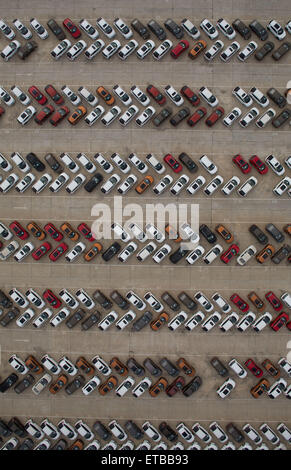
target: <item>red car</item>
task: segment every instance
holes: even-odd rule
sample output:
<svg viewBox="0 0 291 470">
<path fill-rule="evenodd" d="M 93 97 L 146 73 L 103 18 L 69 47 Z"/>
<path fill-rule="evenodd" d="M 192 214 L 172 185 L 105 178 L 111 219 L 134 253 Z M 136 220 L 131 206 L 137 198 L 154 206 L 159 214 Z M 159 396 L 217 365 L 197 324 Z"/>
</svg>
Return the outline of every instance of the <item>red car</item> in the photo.
<svg viewBox="0 0 291 470">
<path fill-rule="evenodd" d="M 250 172 L 251 170 L 251 166 L 241 157 L 242 156 L 238 154 L 234 156 L 232 160 L 238 166 L 242 172 L 242 173 L 246 174 Z"/>
<path fill-rule="evenodd" d="M 181 164 L 170 154 L 166 154 L 164 158 L 165 163 L 167 163 L 175 173 L 177 173 L 181 172 L 183 168 Z"/>
<path fill-rule="evenodd" d="M 279 312 L 283 307 L 283 305 L 277 296 L 271 291 L 270 291 L 265 294 L 265 298 L 267 299 L 274 309 L 275 310 Z"/>
<path fill-rule="evenodd" d="M 234 244 L 231 244 L 227 250 L 220 256 L 221 261 L 222 261 L 226 264 L 228 264 L 234 257 L 238 255 L 239 251 L 239 249 L 238 245 Z"/>
<path fill-rule="evenodd" d="M 249 311 L 249 305 L 236 293 L 234 293 L 230 298 L 230 299 L 241 311 L 245 313 Z"/>
<path fill-rule="evenodd" d="M 286 325 L 287 329 L 291 331 L 291 321 L 289 321 Z"/>
<path fill-rule="evenodd" d="M 278 331 L 278 330 L 289 322 L 289 316 L 287 313 L 283 312 L 281 312 L 269 325 L 274 331 Z"/>
<path fill-rule="evenodd" d="M 68 245 L 65 243 L 63 242 L 60 244 L 50 253 L 49 258 L 53 262 L 58 260 L 67 250 L 68 249 Z"/>
<path fill-rule="evenodd" d="M 183 39 L 184 40 L 179 41 L 179 43 L 171 50 L 170 54 L 172 57 L 172 58 L 176 59 L 184 52 L 189 48 L 189 43 L 188 41 Z"/>
<path fill-rule="evenodd" d="M 44 226 L 45 233 L 46 232 L 49 236 L 50 234 L 51 238 L 55 240 L 55 241 L 59 241 L 63 239 L 63 237 L 62 233 L 58 230 L 56 228 L 52 223 L 49 223 Z"/>
<path fill-rule="evenodd" d="M 29 234 L 22 226 L 19 222 L 15 221 L 12 221 L 9 226 L 10 228 L 16 236 L 22 240 L 26 240 L 29 236 Z"/>
<path fill-rule="evenodd" d="M 28 90 L 30 94 L 39 104 L 43 105 L 47 103 L 47 99 L 43 93 L 35 86 L 32 86 L 28 88 Z"/>
<path fill-rule="evenodd" d="M 260 174 L 265 174 L 268 172 L 268 168 L 266 164 L 256 155 L 253 155 L 249 160 L 249 161 Z"/>
<path fill-rule="evenodd" d="M 205 122 L 205 123 L 208 127 L 212 127 L 224 114 L 224 108 L 220 106 L 219 106 L 209 115 Z"/>
<path fill-rule="evenodd" d="M 64 99 L 56 89 L 50 84 L 45 87 L 46 94 L 47 93 L 54 102 L 58 105 L 60 105 L 64 103 Z"/>
<path fill-rule="evenodd" d="M 195 126 L 202 118 L 206 116 L 207 112 L 207 111 L 205 107 L 199 107 L 195 112 L 194 114 L 190 116 L 187 120 L 187 124 L 191 127 Z"/>
<path fill-rule="evenodd" d="M 76 39 L 80 37 L 81 36 L 81 32 L 79 28 L 74 24 L 70 18 L 66 18 L 63 22 L 64 27 L 69 31 L 73 38 L 74 37 Z"/>
<path fill-rule="evenodd" d="M 49 115 L 50 117 L 54 111 L 54 107 L 51 105 L 46 105 L 37 113 L 34 119 L 37 124 L 42 125 L 44 121 L 48 119 Z"/>
<path fill-rule="evenodd" d="M 183 96 L 194 106 L 198 106 L 200 104 L 200 100 L 199 96 L 192 91 L 189 87 L 185 85 L 185 86 L 182 87 L 180 91 Z"/>
<path fill-rule="evenodd" d="M 168 385 L 165 391 L 167 395 L 171 397 L 175 395 L 178 392 L 182 390 L 182 389 L 185 385 L 185 381 L 184 377 L 180 376 L 178 376 L 172 383 Z"/>
<path fill-rule="evenodd" d="M 151 95 L 156 102 L 161 105 L 165 104 L 166 100 L 166 97 L 154 86 L 150 84 L 147 88 L 147 92 Z"/>
<path fill-rule="evenodd" d="M 245 365 L 255 377 L 260 378 L 263 374 L 263 370 L 259 367 L 257 365 L 252 359 L 249 359 L 245 361 Z"/>
<path fill-rule="evenodd" d="M 51 245 L 49 242 L 45 242 L 41 245 L 35 250 L 34 251 L 32 254 L 32 256 L 35 260 L 39 260 L 42 257 L 49 251 L 51 250 Z"/>
<path fill-rule="evenodd" d="M 68 107 L 66 106 L 62 106 L 53 114 L 49 121 L 52 125 L 56 127 L 59 123 L 60 122 L 68 115 L 70 111 Z"/>
<path fill-rule="evenodd" d="M 62 303 L 58 297 L 49 289 L 46 289 L 43 293 L 43 298 L 55 309 L 60 307 Z"/>
<path fill-rule="evenodd" d="M 0 106 L 0 116 L 1 116 L 5 113 L 5 109 L 4 108 Z"/>
<path fill-rule="evenodd" d="M 95 239 L 95 238 L 92 233 L 90 229 L 86 223 L 82 223 L 78 225 L 78 229 L 86 239 L 90 241 L 94 241 Z"/>
</svg>

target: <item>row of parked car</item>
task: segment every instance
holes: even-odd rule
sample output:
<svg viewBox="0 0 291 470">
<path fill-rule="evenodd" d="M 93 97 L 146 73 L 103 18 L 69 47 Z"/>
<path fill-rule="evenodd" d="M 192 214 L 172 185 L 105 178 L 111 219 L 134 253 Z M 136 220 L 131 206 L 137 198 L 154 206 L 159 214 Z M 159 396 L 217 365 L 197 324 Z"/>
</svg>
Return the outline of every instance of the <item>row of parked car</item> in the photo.
<svg viewBox="0 0 291 470">
<path fill-rule="evenodd" d="M 89 424 L 84 420 L 80 419 L 73 423 L 69 420 L 64 418 L 55 424 L 48 418 L 37 420 L 31 417 L 23 423 L 19 418 L 13 417 L 9 419 L 0 419 L 0 427 L 1 441 L 6 441 L 0 450 L 99 450 L 185 450 L 287 450 L 291 441 L 291 432 L 287 425 L 282 422 L 276 426 L 276 430 L 266 422 L 259 426 L 259 431 L 250 422 L 240 426 L 231 422 L 224 425 L 216 421 L 202 425 L 198 422 L 193 424 L 181 422 L 175 424 L 164 421 L 154 425 L 150 420 L 138 424 L 132 420 L 128 420 L 121 424 L 115 418 L 107 423 L 97 420 Z"/>
<path fill-rule="evenodd" d="M 291 310 L 291 296 L 290 292 L 283 292 L 279 298 L 273 291 L 269 291 L 265 294 L 265 298 L 276 313 L 274 317 L 267 309 L 265 301 L 253 290 L 247 295 L 257 313 L 251 311 L 249 303 L 237 293 L 231 295 L 228 302 L 219 292 L 214 293 L 210 299 L 201 291 L 196 292 L 193 297 L 185 292 L 181 292 L 178 296 L 179 300 L 167 291 L 162 294 L 160 300 L 150 291 L 145 293 L 142 297 L 132 290 L 123 295 L 117 290 L 112 291 L 109 298 L 98 289 L 91 295 L 82 287 L 72 294 L 70 290 L 64 288 L 57 294 L 49 288 L 45 289 L 41 295 L 30 287 L 24 294 L 17 287 L 9 290 L 9 298 L 4 292 L 0 290 L 0 305 L 9 311 L 0 310 L 0 325 L 5 328 L 15 320 L 17 326 L 22 328 L 29 324 L 35 328 L 41 328 L 47 324 L 55 328 L 64 323 L 69 330 L 79 325 L 84 332 L 96 326 L 104 332 L 114 325 L 120 331 L 126 329 L 134 332 L 140 331 L 149 325 L 152 331 L 157 331 L 167 326 L 170 331 L 191 331 L 199 325 L 207 333 L 217 325 L 222 332 L 228 332 L 235 327 L 240 332 L 244 332 L 249 329 L 258 333 L 268 326 L 276 332 L 286 325 L 287 330 L 291 330 L 291 322 L 285 310 Z M 100 306 L 109 312 L 103 316 L 99 311 Z M 116 310 L 116 306 L 124 312 L 120 315 Z M 176 314 L 171 319 L 169 309 Z M 137 318 L 136 310 L 143 313 Z M 242 317 L 232 309 L 238 310 Z"/>
</svg>

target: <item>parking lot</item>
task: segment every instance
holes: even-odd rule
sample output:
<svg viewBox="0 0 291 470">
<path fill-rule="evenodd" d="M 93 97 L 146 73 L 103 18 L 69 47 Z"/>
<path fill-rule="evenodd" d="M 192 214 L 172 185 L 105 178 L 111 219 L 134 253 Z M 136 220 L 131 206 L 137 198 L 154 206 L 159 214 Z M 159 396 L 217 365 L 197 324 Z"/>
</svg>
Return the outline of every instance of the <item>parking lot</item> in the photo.
<svg viewBox="0 0 291 470">
<path fill-rule="evenodd" d="M 267 357 L 274 363 L 287 355 L 291 332 L 284 327 L 276 333 L 268 327 L 258 334 L 250 329 L 242 334 L 234 329 L 224 334 L 216 328 L 208 334 L 197 328 L 189 333 L 182 327 L 173 333 L 166 327 L 157 332 L 145 329 L 140 332 L 119 331 L 113 326 L 105 333 L 93 327 L 90 331 L 70 330 L 63 325 L 56 329 L 48 327 L 38 330 L 29 325 L 22 329 L 13 324 L 0 329 L 1 362 L 0 371 L 1 382 L 12 370 L 6 361 L 13 353 L 24 359 L 30 354 L 38 358 L 47 353 L 57 360 L 65 354 L 74 362 L 80 355 L 89 359 L 98 354 L 108 361 L 114 356 L 125 362 L 131 356 L 141 363 L 147 356 L 156 361 L 165 356 L 174 362 L 181 356 L 194 366 L 204 383 L 198 392 L 187 399 L 181 393 L 171 398 L 164 393 L 155 398 L 144 395 L 137 399 L 128 394 L 120 399 L 112 392 L 104 398 L 95 391 L 87 398 L 80 391 L 69 397 L 62 390 L 56 397 L 46 390 L 36 398 L 30 389 L 18 396 L 11 390 L 1 396 L 0 415 L 4 420 L 16 415 L 23 420 L 32 416 L 38 423 L 44 416 L 56 423 L 63 417 L 72 422 L 82 418 L 90 425 L 96 420 L 134 420 L 138 425 L 149 419 L 154 425 L 165 420 L 174 427 L 182 421 L 189 425 L 197 421 L 206 426 L 214 420 L 224 425 L 231 421 L 240 426 L 251 422 L 257 429 L 265 421 L 275 429 L 281 421 L 291 426 L 291 405 L 284 395 L 272 401 L 266 395 L 255 400 L 248 390 L 258 382 L 249 372 L 246 380 L 235 379 L 238 386 L 225 401 L 217 396 L 216 389 L 224 381 L 208 363 L 216 355 L 226 364 L 234 357 L 242 363 L 251 356 L 259 365 Z M 57 129 L 47 123 L 38 127 L 34 122 L 22 128 L 17 123 L 16 118 L 23 108 L 18 103 L 6 112 L 0 123 L 1 154 L 8 156 L 17 151 L 24 155 L 33 151 L 41 160 L 49 152 L 57 156 L 66 151 L 74 158 L 81 151 L 91 158 L 97 151 L 108 157 L 116 151 L 124 158 L 134 152 L 142 159 L 151 152 L 161 161 L 166 152 L 176 157 L 184 151 L 196 161 L 205 153 L 215 162 L 225 182 L 240 171 L 232 164 L 232 157 L 237 153 L 247 158 L 255 154 L 264 160 L 267 155 L 273 154 L 282 162 L 290 153 L 291 136 L 289 123 L 274 131 L 274 127 L 241 129 L 238 124 L 229 130 L 220 122 L 212 129 L 207 129 L 203 122 L 191 130 L 184 122 L 176 129 L 167 123 L 159 129 L 150 124 L 140 129 L 133 122 L 124 129 L 116 122 L 107 129 L 100 123 L 89 128 L 83 121 L 74 128 L 64 121 Z M 269 261 L 260 266 L 253 258 L 246 266 L 238 266 L 235 261 L 226 266 L 217 260 L 209 267 L 201 261 L 191 266 L 183 260 L 175 266 L 167 259 L 159 266 L 150 259 L 141 264 L 133 256 L 125 265 L 114 259 L 106 264 L 100 256 L 88 264 L 81 258 L 71 264 L 61 260 L 52 264 L 47 257 L 36 263 L 30 256 L 19 264 L 12 258 L 0 264 L 0 288 L 7 293 L 13 286 L 23 292 L 31 287 L 41 294 L 47 287 L 58 293 L 62 287 L 74 292 L 82 287 L 91 295 L 98 287 L 107 297 L 114 288 L 124 294 L 131 289 L 141 297 L 150 290 L 159 298 L 165 290 L 176 296 L 183 290 L 192 296 L 200 290 L 209 297 L 217 291 L 227 300 L 235 291 L 245 298 L 253 289 L 261 298 L 271 289 L 278 296 L 291 289 L 290 263 L 285 260 L 277 266 Z M 100 84 L 110 90 L 117 83 L 128 91 L 134 83 L 144 90 L 150 82 L 162 90 L 169 83 L 179 90 L 185 84 L 196 90 L 204 85 L 210 88 L 227 112 L 238 104 L 231 92 L 237 84 L 248 91 L 254 85 L 264 92 L 273 86 L 283 93 L 291 76 L 291 53 L 276 64 L 270 57 L 260 64 L 252 57 L 247 63 L 239 63 L 234 56 L 226 65 L 216 59 L 208 65 L 201 56 L 195 63 L 185 56 L 175 62 L 168 56 L 159 63 L 148 57 L 143 62 L 132 56 L 124 63 L 116 57 L 107 62 L 99 56 L 90 63 L 82 57 L 71 63 L 63 57 L 59 62 L 52 61 L 49 52 L 59 41 L 51 34 L 46 41 L 38 41 L 39 49 L 23 64 L 17 57 L 1 65 L 0 85 L 9 90 L 14 83 L 25 90 L 33 84 L 41 88 L 51 82 L 58 90 L 65 84 L 76 90 L 82 85 L 94 92 Z M 119 15 L 129 24 L 135 16 L 146 24 L 151 17 L 162 23 L 169 16 L 177 21 L 187 17 L 197 24 L 204 16 L 214 21 L 223 17 L 230 22 L 237 18 L 249 22 L 256 17 L 264 23 L 274 17 L 283 24 L 290 20 L 290 4 L 289 0 L 275 1 L 242 1 L 186 0 L 146 1 L 101 1 L 41 2 L 30 0 L 27 9 L 22 2 L 0 0 L 1 14 L 9 23 L 17 17 L 27 22 L 33 15 L 44 24 L 50 17 L 61 23 L 67 15 L 76 22 L 85 17 L 94 24 L 99 15 L 111 22 Z M 157 198 L 151 191 L 139 196 L 132 190 L 123 199 L 123 204 L 176 203 L 199 204 L 199 224 L 205 223 L 213 230 L 219 222 L 229 228 L 242 250 L 255 241 L 247 229 L 254 223 L 263 228 L 272 221 L 280 230 L 291 221 L 291 201 L 287 193 L 278 199 L 271 191 L 281 178 L 271 171 L 263 176 L 252 170 L 260 183 L 246 199 L 233 194 L 227 198 L 217 192 L 210 199 L 201 193 L 192 197 L 184 191 L 177 198 L 166 192 Z M 0 220 L 7 225 L 15 219 L 24 225 L 33 220 L 41 226 L 50 221 L 58 227 L 66 220 L 76 227 L 81 222 L 92 224 L 91 208 L 97 203 L 106 203 L 112 209 L 116 192 L 104 197 L 100 191 L 88 194 L 83 189 L 70 196 L 62 189 L 57 195 L 46 190 L 37 196 L 29 190 L 22 195 L 13 191 L 1 196 Z M 8 41 L 1 34 L 0 50 Z M 113 241 L 100 241 L 106 249 Z M 242 47 L 248 42 L 239 38 Z M 276 250 L 281 246 L 272 240 Z M 291 170 L 286 168 L 286 175 L 291 176 Z M 248 178 L 243 174 L 242 182 Z"/>
</svg>

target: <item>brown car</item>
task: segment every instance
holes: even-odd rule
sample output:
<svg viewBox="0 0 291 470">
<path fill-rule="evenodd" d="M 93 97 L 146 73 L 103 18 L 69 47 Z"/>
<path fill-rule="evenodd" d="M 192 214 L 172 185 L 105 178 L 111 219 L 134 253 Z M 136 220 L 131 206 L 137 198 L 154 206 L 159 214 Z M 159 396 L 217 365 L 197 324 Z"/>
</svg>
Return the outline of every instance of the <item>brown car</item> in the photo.
<svg viewBox="0 0 291 470">
<path fill-rule="evenodd" d="M 172 383 L 167 386 L 166 390 L 166 394 L 171 397 L 173 396 L 180 391 L 182 391 L 182 390 L 185 385 L 185 381 L 184 377 L 180 376 L 178 376 Z"/>
<path fill-rule="evenodd" d="M 141 182 L 135 187 L 135 191 L 139 194 L 141 194 L 146 191 L 151 184 L 153 184 L 154 180 L 152 176 L 150 175 L 146 175 Z"/>
<path fill-rule="evenodd" d="M 113 105 L 115 102 L 115 98 L 110 94 L 108 90 L 107 90 L 102 86 L 101 86 L 97 88 L 96 91 L 100 97 L 104 100 L 107 105 Z"/>
<path fill-rule="evenodd" d="M 258 398 L 265 392 L 270 388 L 270 384 L 268 380 L 263 378 L 253 387 L 252 387 L 250 391 L 251 395 L 255 398 Z"/>
<path fill-rule="evenodd" d="M 256 260 L 260 263 L 262 264 L 274 255 L 275 251 L 274 245 L 268 244 L 256 255 Z"/>
<path fill-rule="evenodd" d="M 251 291 L 248 295 L 248 298 L 253 304 L 256 308 L 256 309 L 260 311 L 265 309 L 265 304 L 261 298 L 257 295 L 255 291 Z"/>
<path fill-rule="evenodd" d="M 84 444 L 82 440 L 78 439 L 72 443 L 71 446 L 68 447 L 67 450 L 83 450 L 84 446 Z"/>
<path fill-rule="evenodd" d="M 62 374 L 56 379 L 56 381 L 51 384 L 49 388 L 50 393 L 55 394 L 61 390 L 68 382 L 66 375 Z"/>
<path fill-rule="evenodd" d="M 128 369 L 125 364 L 120 361 L 117 357 L 113 357 L 110 362 L 110 366 L 120 375 L 122 376 L 126 376 L 128 373 Z"/>
<path fill-rule="evenodd" d="M 110 376 L 105 382 L 98 387 L 98 390 L 101 395 L 105 395 L 115 388 L 118 384 L 118 381 L 115 376 Z"/>
<path fill-rule="evenodd" d="M 232 243 L 234 239 L 234 237 L 230 231 L 224 226 L 221 224 L 220 224 L 215 227 L 216 232 L 228 243 Z"/>
<path fill-rule="evenodd" d="M 99 253 L 100 253 L 102 249 L 102 245 L 100 243 L 96 242 L 97 243 L 94 243 L 88 252 L 84 254 L 84 259 L 89 262 L 90 261 Z"/>
<path fill-rule="evenodd" d="M 291 253 L 291 246 L 286 244 L 281 247 L 280 247 L 278 251 L 275 252 L 271 259 L 274 264 L 279 264 L 288 257 L 289 253 Z"/>
<path fill-rule="evenodd" d="M 28 367 L 30 371 L 36 374 L 41 374 L 44 370 L 43 366 L 39 363 L 35 357 L 31 355 L 30 355 L 25 359 L 25 363 L 27 367 Z"/>
<path fill-rule="evenodd" d="M 168 321 L 170 317 L 169 316 L 166 312 L 161 312 L 163 313 L 160 313 L 157 319 L 152 321 L 150 324 L 150 327 L 155 331 L 159 330 L 162 326 L 166 324 Z"/>
<path fill-rule="evenodd" d="M 177 243 L 179 243 L 183 240 L 182 239 L 175 229 L 169 224 L 168 223 L 165 227 L 165 232 L 168 234 L 169 238 L 170 239 Z"/>
<path fill-rule="evenodd" d="M 265 359 L 262 363 L 262 365 L 266 370 L 274 379 L 278 379 L 280 376 L 280 371 L 269 359 Z"/>
<path fill-rule="evenodd" d="M 87 114 L 87 110 L 84 106 L 80 105 L 74 111 L 68 118 L 68 122 L 72 125 L 76 125 L 79 121 L 84 116 Z"/>
<path fill-rule="evenodd" d="M 33 236 L 39 240 L 43 240 L 46 236 L 46 233 L 33 221 L 28 224 L 27 225 L 27 229 Z"/>
<path fill-rule="evenodd" d="M 151 396 L 155 397 L 161 393 L 163 390 L 164 392 L 167 386 L 168 386 L 168 382 L 164 377 L 160 377 L 157 382 L 156 382 L 149 388 L 149 392 Z"/>
<path fill-rule="evenodd" d="M 192 59 L 196 59 L 199 54 L 207 47 L 207 45 L 206 41 L 202 40 L 200 40 L 196 42 L 193 47 L 188 53 L 188 56 Z"/>
<path fill-rule="evenodd" d="M 284 226 L 283 229 L 287 235 L 288 234 L 291 238 L 291 224 L 288 224 Z"/>
<path fill-rule="evenodd" d="M 60 228 L 67 237 L 73 241 L 78 241 L 80 236 L 67 221 L 60 226 Z"/>
<path fill-rule="evenodd" d="M 76 368 L 77 366 L 79 370 L 85 374 L 92 375 L 95 371 L 94 367 L 83 357 L 82 356 L 78 358 L 76 362 Z"/>
<path fill-rule="evenodd" d="M 181 357 L 176 362 L 177 366 L 188 376 L 191 377 L 195 375 L 195 368 L 190 365 L 185 359 Z"/>
</svg>

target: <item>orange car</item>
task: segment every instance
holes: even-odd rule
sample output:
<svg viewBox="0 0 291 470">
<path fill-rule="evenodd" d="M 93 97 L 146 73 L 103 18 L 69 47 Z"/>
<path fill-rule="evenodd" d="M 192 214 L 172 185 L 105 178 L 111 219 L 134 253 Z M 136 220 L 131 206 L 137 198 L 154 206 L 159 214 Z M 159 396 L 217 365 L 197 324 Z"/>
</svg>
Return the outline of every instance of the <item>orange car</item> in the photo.
<svg viewBox="0 0 291 470">
<path fill-rule="evenodd" d="M 143 180 L 135 187 L 135 191 L 139 194 L 142 194 L 152 183 L 153 185 L 154 180 L 152 176 L 150 175 L 146 175 Z"/>
<path fill-rule="evenodd" d="M 193 367 L 183 358 L 179 358 L 176 363 L 179 368 L 188 376 L 190 377 L 194 376 L 196 371 L 195 371 L 194 367 Z"/>
<path fill-rule="evenodd" d="M 195 43 L 192 49 L 188 52 L 188 56 L 192 59 L 196 59 L 199 54 L 207 47 L 207 45 L 206 41 L 202 40 L 199 40 L 199 41 Z"/>
<path fill-rule="evenodd" d="M 234 239 L 234 237 L 230 231 L 224 226 L 221 224 L 220 224 L 215 227 L 216 232 L 228 243 L 232 243 Z"/>
<path fill-rule="evenodd" d="M 84 444 L 82 440 L 78 439 L 76 441 L 72 443 L 72 445 L 66 450 L 83 450 L 84 446 Z"/>
<path fill-rule="evenodd" d="M 55 394 L 61 390 L 68 382 L 66 375 L 62 374 L 57 378 L 57 380 L 50 385 L 49 389 L 50 393 Z"/>
<path fill-rule="evenodd" d="M 36 374 L 39 374 L 43 372 L 44 370 L 43 366 L 39 363 L 35 357 L 31 355 L 30 355 L 25 359 L 25 363 L 27 367 L 28 367 L 30 371 Z"/>
<path fill-rule="evenodd" d="M 291 235 L 291 224 L 288 224 L 284 226 L 283 229 L 287 235 L 288 234 L 290 237 Z"/>
<path fill-rule="evenodd" d="M 113 357 L 110 362 L 110 366 L 119 374 L 122 376 L 126 376 L 128 373 L 128 369 L 117 357 Z"/>
<path fill-rule="evenodd" d="M 75 110 L 68 118 L 68 122 L 72 125 L 76 125 L 79 120 L 84 116 L 87 114 L 87 110 L 84 106 L 80 105 Z"/>
<path fill-rule="evenodd" d="M 97 88 L 96 91 L 101 98 L 105 101 L 107 105 L 113 105 L 115 102 L 115 98 L 102 86 L 101 86 Z"/>
<path fill-rule="evenodd" d="M 102 250 L 102 245 L 99 243 L 97 242 L 93 244 L 91 248 L 88 252 L 84 254 L 84 259 L 89 262 L 90 261 Z"/>
<path fill-rule="evenodd" d="M 158 317 L 155 321 L 154 319 L 150 324 L 150 327 L 155 331 L 159 330 L 162 326 L 166 324 L 168 321 L 170 317 L 169 316 L 166 312 L 162 312 Z"/>
<path fill-rule="evenodd" d="M 266 370 L 274 379 L 278 379 L 280 376 L 280 371 L 269 359 L 265 359 L 262 363 L 262 365 Z"/>
<path fill-rule="evenodd" d="M 270 384 L 268 380 L 263 378 L 253 387 L 251 388 L 250 392 L 254 398 L 258 398 L 265 392 L 270 388 Z"/>
<path fill-rule="evenodd" d="M 157 382 L 154 383 L 149 389 L 149 394 L 154 397 L 155 397 L 165 390 L 168 385 L 168 381 L 163 377 L 160 377 Z"/>
<path fill-rule="evenodd" d="M 78 369 L 84 373 L 90 375 L 94 373 L 95 371 L 94 367 L 83 357 L 82 356 L 78 358 L 76 362 L 76 367 L 78 367 Z"/>
<path fill-rule="evenodd" d="M 165 230 L 171 240 L 174 240 L 174 242 L 179 243 L 183 240 L 182 239 L 175 229 L 169 224 L 168 223 L 165 227 Z"/>
<path fill-rule="evenodd" d="M 40 240 L 42 240 L 46 237 L 46 233 L 34 222 L 33 221 L 28 224 L 27 223 L 27 228 L 30 233 L 36 238 Z"/>
<path fill-rule="evenodd" d="M 273 245 L 269 244 L 267 244 L 256 256 L 256 260 L 260 263 L 262 264 L 270 258 L 272 257 L 275 252 L 275 249 Z"/>
<path fill-rule="evenodd" d="M 118 381 L 115 376 L 110 376 L 105 382 L 98 387 L 98 390 L 101 395 L 105 395 L 115 388 L 117 386 L 118 382 Z"/>
<path fill-rule="evenodd" d="M 265 304 L 261 298 L 257 295 L 255 291 L 253 291 L 248 294 L 248 298 L 259 311 L 264 310 Z"/>
<path fill-rule="evenodd" d="M 78 241 L 80 236 L 67 221 L 60 226 L 60 228 L 64 233 L 67 237 L 73 241 Z"/>
</svg>

